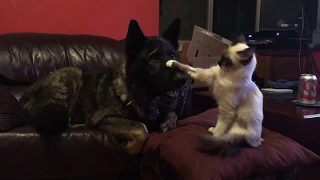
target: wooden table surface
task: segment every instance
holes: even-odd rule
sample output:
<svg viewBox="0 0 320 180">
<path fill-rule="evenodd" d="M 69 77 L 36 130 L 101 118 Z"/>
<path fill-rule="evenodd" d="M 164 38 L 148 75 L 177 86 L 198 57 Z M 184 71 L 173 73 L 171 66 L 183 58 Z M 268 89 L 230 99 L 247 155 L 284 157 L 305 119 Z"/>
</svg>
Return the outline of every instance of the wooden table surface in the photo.
<svg viewBox="0 0 320 180">
<path fill-rule="evenodd" d="M 294 140 L 318 154 L 320 154 L 320 107 L 306 107 L 297 105 L 291 102 L 294 99 L 296 99 L 294 94 L 284 95 L 274 95 L 266 94 L 264 101 L 264 120 L 263 125 L 267 128 L 274 131 L 278 132 Z M 309 115 L 317 115 L 313 117 Z"/>
</svg>

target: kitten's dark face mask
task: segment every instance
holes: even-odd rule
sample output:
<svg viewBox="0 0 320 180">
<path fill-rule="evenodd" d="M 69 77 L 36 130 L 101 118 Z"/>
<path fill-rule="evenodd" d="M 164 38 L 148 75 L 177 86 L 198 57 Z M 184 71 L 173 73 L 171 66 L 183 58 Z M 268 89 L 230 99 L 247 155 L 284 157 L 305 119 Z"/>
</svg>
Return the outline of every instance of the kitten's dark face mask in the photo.
<svg viewBox="0 0 320 180">
<path fill-rule="evenodd" d="M 237 67 L 241 68 L 241 67 L 249 65 L 252 60 L 254 52 L 254 48 L 249 47 L 241 51 L 237 51 L 233 52 L 233 50 L 228 50 L 223 54 L 221 58 L 218 62 L 218 65 L 222 68 L 230 69 L 231 68 L 237 68 Z M 236 55 L 231 56 L 230 53 L 235 53 Z M 238 57 L 235 59 L 231 59 L 230 56 L 233 57 Z"/>
<path fill-rule="evenodd" d="M 240 43 L 242 44 L 246 44 L 245 36 L 241 35 L 234 40 L 236 41 L 233 41 L 231 46 L 224 52 L 221 58 L 218 62 L 218 65 L 223 68 L 228 69 L 235 69 L 240 68 L 249 64 L 250 64 L 251 60 L 252 60 L 255 49 L 251 47 L 246 48 L 240 45 Z"/>
<path fill-rule="evenodd" d="M 234 65 L 231 59 L 227 57 L 223 56 L 222 56 L 220 60 L 218 61 L 218 65 L 221 67 L 227 67 L 225 68 L 229 67 L 232 67 Z"/>
</svg>

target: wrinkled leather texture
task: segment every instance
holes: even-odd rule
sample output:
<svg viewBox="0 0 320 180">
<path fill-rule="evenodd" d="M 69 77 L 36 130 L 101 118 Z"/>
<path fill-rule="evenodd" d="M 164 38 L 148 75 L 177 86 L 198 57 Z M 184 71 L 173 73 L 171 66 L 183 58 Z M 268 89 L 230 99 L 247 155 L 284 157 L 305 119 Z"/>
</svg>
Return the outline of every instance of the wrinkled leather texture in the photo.
<svg viewBox="0 0 320 180">
<path fill-rule="evenodd" d="M 14 129 L 14 130 L 0 134 L 0 150 L 1 154 L 0 169 L 0 179 L 16 179 L 35 178 L 46 179 L 46 177 L 57 178 L 65 178 L 72 179 L 77 178 L 112 179 L 135 179 L 134 175 L 139 173 L 139 160 L 137 156 L 131 156 L 126 154 L 121 151 L 118 144 L 113 137 L 108 135 L 102 131 L 85 128 L 78 128 L 70 129 L 57 138 L 45 137 L 40 137 L 32 127 L 26 126 Z"/>
<path fill-rule="evenodd" d="M 0 179 L 13 178 L 46 178 L 50 177 L 59 178 L 89 178 L 122 179 L 134 179 L 139 173 L 139 156 L 129 156 L 121 151 L 118 143 L 104 132 L 87 128 L 71 129 L 64 133 L 59 140 L 46 139 L 40 138 L 33 128 L 26 125 L 27 126 L 18 127 L 8 132 L 0 133 Z M 94 69 L 104 69 L 110 67 L 117 67 L 125 61 L 124 44 L 110 38 L 84 35 L 68 35 L 23 33 L 21 34 L 14 33 L 8 34 L 0 35 L 0 85 L 10 90 L 13 95 L 19 100 L 22 95 L 31 83 L 51 72 L 60 68 L 70 66 L 75 66 L 85 70 Z M 189 98 L 181 98 L 181 109 L 177 111 L 182 113 L 181 117 L 184 117 L 191 112 L 192 107 L 188 99 L 192 99 L 192 89 L 184 89 L 180 92 L 183 96 L 187 95 Z"/>
<path fill-rule="evenodd" d="M 112 137 L 101 131 L 86 128 L 72 129 L 62 135 L 60 139 L 56 141 L 51 139 L 42 139 L 31 126 L 23 126 L 4 133 L 0 133 L 0 179 L 11 178 L 39 178 L 52 177 L 59 178 L 66 177 L 70 178 L 81 177 L 104 177 L 108 179 L 126 179 L 125 174 L 129 180 L 138 173 L 138 157 L 132 157 L 121 151 L 120 147 Z M 95 36 L 79 35 L 37 34 L 31 34 L 27 33 L 19 34 L 8 34 L 0 35 L 0 84 L 7 89 L 19 100 L 22 95 L 29 85 L 49 73 L 60 68 L 70 66 L 75 66 L 84 70 L 95 69 L 104 69 L 110 67 L 116 67 L 125 61 L 125 54 L 123 48 L 119 48 L 118 41 L 108 38 Z"/>
<path fill-rule="evenodd" d="M 1 93 L 0 102 L 0 133 L 5 131 L 9 131 L 14 128 L 17 127 L 28 124 L 27 123 L 27 115 L 24 111 L 19 102 L 11 93 L 8 89 L 4 87 L 0 87 L 0 95 Z"/>
<path fill-rule="evenodd" d="M 70 66 L 75 66 L 85 70 L 88 69 L 103 69 L 107 67 L 116 67 L 125 60 L 123 49 L 119 47 L 118 41 L 108 38 L 96 36 L 82 35 L 69 35 L 47 34 L 30 34 L 24 33 L 20 34 L 15 33 L 11 34 L 0 35 L 0 53 L 1 57 L 0 66 L 0 71 L 3 76 L 0 83 L 11 84 L 29 84 L 51 72 L 60 68 Z M 6 77 L 10 80 L 5 80 Z"/>
<path fill-rule="evenodd" d="M 30 86 L 3 86 L 7 91 L 11 92 L 14 97 L 18 100 L 20 100 L 20 99 L 24 93 L 28 88 Z"/>
</svg>

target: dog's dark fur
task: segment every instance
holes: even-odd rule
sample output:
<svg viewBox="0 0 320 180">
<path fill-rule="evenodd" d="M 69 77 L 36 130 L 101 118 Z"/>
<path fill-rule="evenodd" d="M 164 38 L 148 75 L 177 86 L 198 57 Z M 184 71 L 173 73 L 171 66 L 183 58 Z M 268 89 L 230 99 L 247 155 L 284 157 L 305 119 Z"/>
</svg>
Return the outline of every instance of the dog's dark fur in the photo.
<svg viewBox="0 0 320 180">
<path fill-rule="evenodd" d="M 179 60 L 179 56 L 177 52 L 178 46 L 178 36 L 180 29 L 180 20 L 176 19 L 172 24 L 164 33 L 162 37 L 146 37 L 135 20 L 131 20 L 129 26 L 126 38 L 126 48 L 127 62 L 117 69 L 109 69 L 103 72 L 86 72 L 74 67 L 63 68 L 51 73 L 33 84 L 24 95 L 20 101 L 30 118 L 30 123 L 35 126 L 39 133 L 43 135 L 61 133 L 69 126 L 73 127 L 73 120 L 82 116 L 82 123 L 91 128 L 97 128 L 105 131 L 113 135 L 116 139 L 123 140 L 122 146 L 125 151 L 130 154 L 137 154 L 140 150 L 148 136 L 148 131 L 152 131 L 156 130 L 165 131 L 175 128 L 177 117 L 173 110 L 175 107 L 175 99 L 168 93 L 180 88 L 186 83 L 187 77 L 181 72 L 166 67 L 166 62 L 171 59 Z M 150 117 L 149 112 L 151 107 L 157 107 L 152 109 L 159 111 L 163 116 L 160 121 L 150 121 Z"/>
</svg>

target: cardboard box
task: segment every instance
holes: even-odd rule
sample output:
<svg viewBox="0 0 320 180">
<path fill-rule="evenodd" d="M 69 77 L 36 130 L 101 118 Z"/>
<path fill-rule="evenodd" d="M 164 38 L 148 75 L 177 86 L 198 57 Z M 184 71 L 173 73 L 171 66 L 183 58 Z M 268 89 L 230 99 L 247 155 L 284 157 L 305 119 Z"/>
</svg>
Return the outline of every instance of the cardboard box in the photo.
<svg viewBox="0 0 320 180">
<path fill-rule="evenodd" d="M 180 59 L 181 63 L 186 64 L 190 63 L 189 62 L 187 55 L 188 49 L 190 42 L 185 42 L 181 44 Z"/>
<path fill-rule="evenodd" d="M 231 41 L 220 36 L 212 32 L 210 32 L 200 27 L 195 25 L 194 28 L 192 39 L 189 46 L 187 54 L 187 57 L 192 61 L 194 57 L 219 57 L 221 56 L 223 51 L 228 48 L 231 44 Z"/>
<path fill-rule="evenodd" d="M 212 32 L 206 30 L 200 27 L 195 25 L 191 42 L 189 44 L 187 54 L 187 58 L 182 61 L 185 61 L 182 63 L 194 65 L 192 67 L 208 68 L 214 65 L 216 65 L 219 60 L 220 59 L 223 52 L 225 50 L 231 45 L 231 41 L 220 36 Z M 206 85 L 199 82 L 195 82 L 193 85 L 194 88 L 198 88 L 207 87 Z M 184 47 L 182 47 L 182 52 L 184 49 Z M 186 60 L 187 59 L 188 62 L 185 62 Z"/>
<path fill-rule="evenodd" d="M 217 65 L 217 64 L 221 57 L 197 57 L 193 58 L 193 67 L 208 68 L 212 66 Z M 207 87 L 207 85 L 197 81 L 195 81 L 192 87 L 195 88 L 203 88 Z"/>
</svg>

